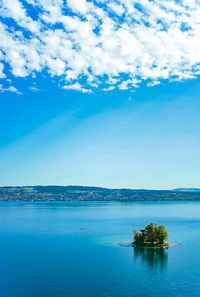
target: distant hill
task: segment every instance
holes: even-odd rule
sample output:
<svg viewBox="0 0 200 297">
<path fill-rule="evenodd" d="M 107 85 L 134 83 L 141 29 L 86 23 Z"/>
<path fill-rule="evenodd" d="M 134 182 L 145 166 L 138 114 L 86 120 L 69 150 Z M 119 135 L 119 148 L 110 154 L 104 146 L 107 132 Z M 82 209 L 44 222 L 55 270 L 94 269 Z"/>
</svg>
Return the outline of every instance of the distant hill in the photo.
<svg viewBox="0 0 200 297">
<path fill-rule="evenodd" d="M 174 189 L 173 191 L 180 192 L 200 192 L 200 188 L 176 188 L 178 189 Z"/>
<path fill-rule="evenodd" d="M 0 187 L 0 201 L 200 201 L 200 189 L 186 189 L 164 190 L 148 190 L 140 189 L 142 190 L 126 189 L 113 189 L 97 187 L 81 186 L 57 186 L 52 185 L 48 186 L 35 186 L 13 187 Z"/>
</svg>

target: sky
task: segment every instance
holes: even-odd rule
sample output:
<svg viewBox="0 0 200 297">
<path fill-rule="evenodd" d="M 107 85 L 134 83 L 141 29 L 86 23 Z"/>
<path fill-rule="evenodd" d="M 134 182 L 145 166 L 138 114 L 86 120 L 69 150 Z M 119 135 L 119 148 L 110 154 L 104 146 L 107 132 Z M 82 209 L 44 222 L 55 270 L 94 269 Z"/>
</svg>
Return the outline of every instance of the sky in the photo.
<svg viewBox="0 0 200 297">
<path fill-rule="evenodd" d="M 179 187 L 200 187 L 200 7 L 200 1 L 187 0 L 142 0 L 138 1 L 132 0 L 91 1 L 81 0 L 0 0 L 0 185 L 84 185 L 120 188 L 172 189 Z"/>
</svg>

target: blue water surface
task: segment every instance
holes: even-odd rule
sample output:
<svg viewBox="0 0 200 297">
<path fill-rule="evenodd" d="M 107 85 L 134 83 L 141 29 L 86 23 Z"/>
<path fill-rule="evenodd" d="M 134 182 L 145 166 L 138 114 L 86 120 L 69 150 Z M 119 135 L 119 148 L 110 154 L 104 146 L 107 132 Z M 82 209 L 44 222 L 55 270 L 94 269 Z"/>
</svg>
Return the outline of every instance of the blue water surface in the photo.
<svg viewBox="0 0 200 297">
<path fill-rule="evenodd" d="M 136 296 L 141 297 L 146 296 L 153 297 L 178 296 L 183 297 L 200 296 L 200 202 L 174 202 L 170 203 L 160 202 L 130 203 L 106 202 L 0 202 L 0 297 L 7 297 L 121 297 Z M 132 228 L 141 228 L 151 222 L 166 225 L 170 235 L 170 240 L 181 241 L 182 245 L 165 251 L 143 250 L 120 246 L 119 243 L 132 242 Z"/>
</svg>

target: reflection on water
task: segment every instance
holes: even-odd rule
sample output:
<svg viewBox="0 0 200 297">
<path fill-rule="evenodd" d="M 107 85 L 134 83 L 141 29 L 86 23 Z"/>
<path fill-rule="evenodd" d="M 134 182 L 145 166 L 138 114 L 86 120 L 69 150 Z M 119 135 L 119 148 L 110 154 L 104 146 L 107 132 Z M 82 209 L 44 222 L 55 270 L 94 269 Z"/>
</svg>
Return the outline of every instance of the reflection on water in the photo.
<svg viewBox="0 0 200 297">
<path fill-rule="evenodd" d="M 133 247 L 134 251 L 134 255 L 135 259 L 141 258 L 140 259 L 145 262 L 149 265 L 149 266 L 153 268 L 156 267 L 164 268 L 167 264 L 168 260 L 168 254 L 166 250 L 165 249 L 157 248 L 145 248 Z"/>
</svg>

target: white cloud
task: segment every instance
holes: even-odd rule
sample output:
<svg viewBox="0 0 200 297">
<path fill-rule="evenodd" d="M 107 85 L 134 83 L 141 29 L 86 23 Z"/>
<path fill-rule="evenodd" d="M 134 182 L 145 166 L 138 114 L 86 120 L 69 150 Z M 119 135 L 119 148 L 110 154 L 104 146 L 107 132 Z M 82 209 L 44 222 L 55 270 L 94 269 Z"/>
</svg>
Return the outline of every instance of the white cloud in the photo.
<svg viewBox="0 0 200 297">
<path fill-rule="evenodd" d="M 116 88 L 113 86 L 111 86 L 107 88 L 103 88 L 103 91 L 111 91 Z"/>
<path fill-rule="evenodd" d="M 128 87 L 129 81 L 124 81 L 118 86 L 120 90 L 128 90 L 129 86 Z"/>
<path fill-rule="evenodd" d="M 6 18 L 11 18 L 16 21 L 18 25 L 29 30 L 33 33 L 38 33 L 40 28 L 40 23 L 35 21 L 30 17 L 28 17 L 25 9 L 22 5 L 22 3 L 18 0 L 1 0 L 0 2 L 1 4 L 0 15 Z"/>
<path fill-rule="evenodd" d="M 147 87 L 152 87 L 157 85 L 161 83 L 158 81 L 153 81 L 148 83 L 147 82 Z"/>
<path fill-rule="evenodd" d="M 67 0 L 26 0 L 22 2 L 18 0 L 0 0 L 0 16 L 4 19 L 0 24 L 0 80 L 5 80 L 14 77 L 25 77 L 42 72 L 47 75 L 60 77 L 59 85 L 64 88 L 88 92 L 96 88 L 104 90 L 117 88 L 123 90 L 132 90 L 138 87 L 140 82 L 148 80 L 147 86 L 154 86 L 161 80 L 170 80 L 168 81 L 191 79 L 197 77 L 200 73 L 200 2 L 193 0 L 178 1 L 174 0 L 139 0 L 140 8 L 137 8 L 138 0 L 117 0 L 105 1 Z M 5 76 L 4 67 L 5 62 L 9 66 Z M 11 26 L 6 25 L 8 19 L 13 21 Z M 33 19 L 32 15 L 39 16 Z"/>
<path fill-rule="evenodd" d="M 134 78 L 130 78 L 132 79 L 125 80 L 117 87 L 121 90 L 127 90 L 132 87 L 136 88 L 140 87 L 138 85 L 141 81 L 141 80 Z"/>
<path fill-rule="evenodd" d="M 113 2 L 109 3 L 106 5 L 115 13 L 120 16 L 124 13 L 124 9 L 122 5 L 119 5 Z"/>
<path fill-rule="evenodd" d="M 5 88 L 1 83 L 0 85 L 0 92 L 5 92 L 6 91 L 18 94 L 18 95 L 22 95 L 23 94 L 14 87 L 15 86 L 10 86 L 7 88 Z"/>
<path fill-rule="evenodd" d="M 66 79 L 67 81 L 70 80 L 68 81 L 73 80 L 77 78 L 77 76 L 73 71 L 69 70 L 67 70 L 66 73 Z"/>
<path fill-rule="evenodd" d="M 88 12 L 90 4 L 91 3 L 86 2 L 88 1 L 82 0 L 67 0 L 67 2 L 69 6 L 72 10 L 74 12 L 79 13 L 84 15 Z"/>
<path fill-rule="evenodd" d="M 17 90 L 14 86 L 11 86 L 6 89 L 6 90 L 10 92 L 15 93 L 19 95 L 22 95 L 22 93 Z"/>
<path fill-rule="evenodd" d="M 4 64 L 0 63 L 0 78 L 5 78 L 6 77 L 3 71 L 4 69 Z"/>
<path fill-rule="evenodd" d="M 84 93 L 91 93 L 91 90 L 83 88 L 81 85 L 81 83 L 80 85 L 77 81 L 77 83 L 75 83 L 71 85 L 65 85 L 61 88 L 68 90 L 73 90 L 80 91 Z"/>
</svg>

